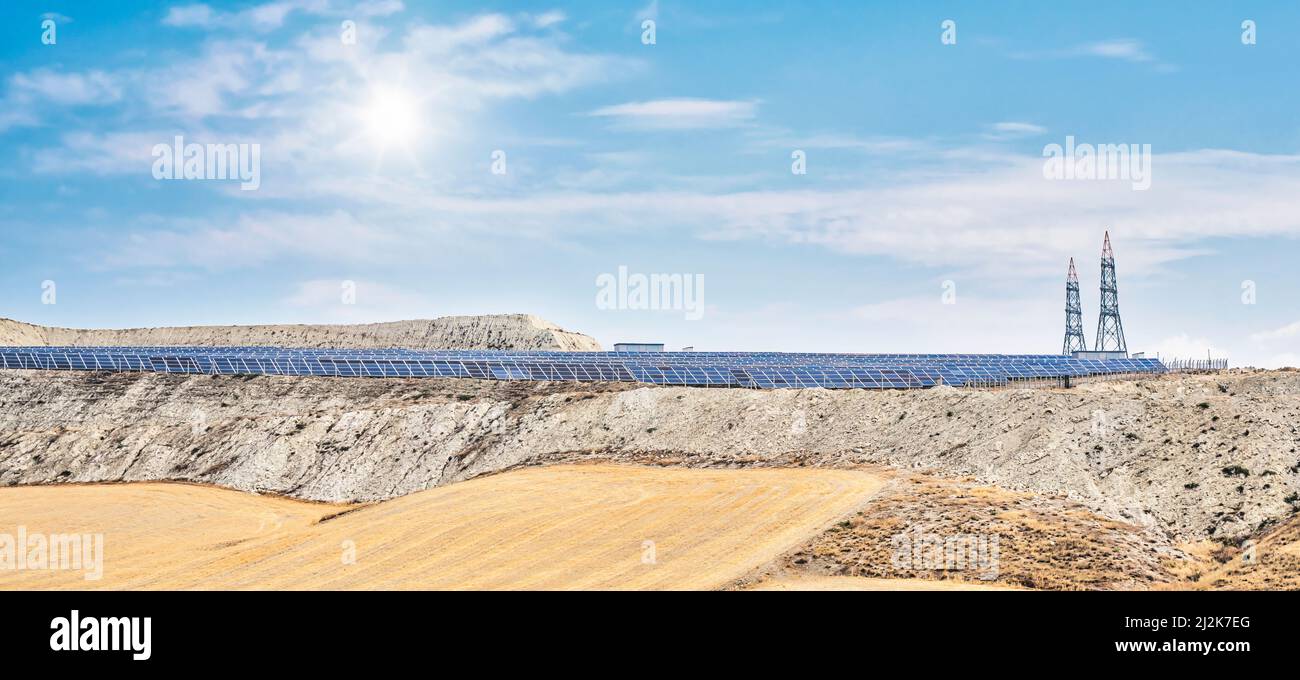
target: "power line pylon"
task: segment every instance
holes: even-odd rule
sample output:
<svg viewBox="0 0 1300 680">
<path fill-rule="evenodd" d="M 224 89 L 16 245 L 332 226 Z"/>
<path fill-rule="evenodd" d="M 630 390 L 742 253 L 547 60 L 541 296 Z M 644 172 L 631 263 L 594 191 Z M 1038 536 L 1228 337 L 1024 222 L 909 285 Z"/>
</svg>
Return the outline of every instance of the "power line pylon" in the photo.
<svg viewBox="0 0 1300 680">
<path fill-rule="evenodd" d="M 1087 347 L 1083 332 L 1079 282 L 1073 258 L 1070 258 L 1066 287 L 1066 326 L 1062 354 L 1069 355 L 1075 351 L 1086 351 Z"/>
<path fill-rule="evenodd" d="M 1125 338 L 1119 311 L 1114 257 L 1107 230 L 1105 237 L 1101 261 L 1100 310 L 1096 341 L 1094 347 L 1096 351 L 1127 352 Z"/>
</svg>

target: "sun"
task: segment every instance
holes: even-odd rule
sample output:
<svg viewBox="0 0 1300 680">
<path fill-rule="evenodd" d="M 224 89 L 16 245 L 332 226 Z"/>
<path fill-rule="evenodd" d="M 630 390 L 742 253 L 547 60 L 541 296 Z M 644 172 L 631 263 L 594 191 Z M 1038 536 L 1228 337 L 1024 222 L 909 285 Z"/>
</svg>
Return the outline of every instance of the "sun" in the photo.
<svg viewBox="0 0 1300 680">
<path fill-rule="evenodd" d="M 393 87 L 376 87 L 372 93 L 362 112 L 362 120 L 366 135 L 381 146 L 410 145 L 419 134 L 421 120 L 419 101 L 407 91 Z"/>
</svg>

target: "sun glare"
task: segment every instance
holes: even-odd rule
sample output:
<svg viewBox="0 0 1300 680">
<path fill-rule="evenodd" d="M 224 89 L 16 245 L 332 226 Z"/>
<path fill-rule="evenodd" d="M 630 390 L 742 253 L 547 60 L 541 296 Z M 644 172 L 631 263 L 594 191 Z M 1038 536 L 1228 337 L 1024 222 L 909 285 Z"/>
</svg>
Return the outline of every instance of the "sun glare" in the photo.
<svg viewBox="0 0 1300 680">
<path fill-rule="evenodd" d="M 409 144 L 418 133 L 420 125 L 419 106 L 417 100 L 407 92 L 394 88 L 381 88 L 374 91 L 363 113 L 364 125 L 367 135 L 383 146 L 398 144 Z"/>
</svg>

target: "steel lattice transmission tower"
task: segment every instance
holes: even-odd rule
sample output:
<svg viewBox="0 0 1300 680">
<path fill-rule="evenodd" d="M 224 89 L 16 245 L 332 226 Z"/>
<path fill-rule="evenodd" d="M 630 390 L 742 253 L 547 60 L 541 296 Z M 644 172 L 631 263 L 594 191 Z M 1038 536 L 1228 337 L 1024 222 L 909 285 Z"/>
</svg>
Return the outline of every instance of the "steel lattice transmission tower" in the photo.
<svg viewBox="0 0 1300 680">
<path fill-rule="evenodd" d="M 1126 344 L 1118 305 L 1117 286 L 1114 258 L 1107 230 L 1105 237 L 1101 261 L 1100 310 L 1096 341 L 1094 347 L 1094 351 L 1104 351 L 1127 352 Z"/>
<path fill-rule="evenodd" d="M 1069 355 L 1075 351 L 1087 351 L 1083 328 L 1079 282 L 1073 258 L 1070 258 L 1066 289 L 1066 326 L 1062 354 Z"/>
</svg>

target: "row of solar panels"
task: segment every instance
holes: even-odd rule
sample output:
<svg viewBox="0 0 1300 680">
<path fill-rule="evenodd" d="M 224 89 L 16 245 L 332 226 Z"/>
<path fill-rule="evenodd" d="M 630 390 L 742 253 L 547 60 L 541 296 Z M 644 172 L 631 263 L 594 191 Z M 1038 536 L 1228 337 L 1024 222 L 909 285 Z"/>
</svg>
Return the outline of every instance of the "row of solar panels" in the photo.
<svg viewBox="0 0 1300 680">
<path fill-rule="evenodd" d="M 266 348 L 272 352 L 242 352 L 237 348 L 119 348 L 0 348 L 0 367 L 16 369 L 129 371 L 239 375 L 296 375 L 350 377 L 449 377 L 506 380 L 561 381 L 619 381 L 671 385 L 745 387 L 912 388 L 938 385 L 1001 384 L 1017 379 L 1078 377 L 1103 374 L 1164 372 L 1164 366 L 1154 359 L 1089 360 L 1047 356 L 1010 360 L 1000 355 L 949 355 L 945 356 L 897 355 L 820 355 L 823 365 L 790 361 L 791 354 L 762 353 L 763 363 L 739 362 L 735 358 L 756 359 L 754 355 L 739 353 L 714 353 L 713 362 L 697 360 L 702 353 L 675 353 L 696 355 L 696 362 L 676 362 L 669 353 L 575 353 L 446 351 L 434 352 L 404 351 L 375 353 L 369 350 L 301 350 Z"/>
<path fill-rule="evenodd" d="M 1052 365 L 1072 374 L 1085 374 L 1091 372 L 1141 372 L 1159 364 L 1155 359 L 1078 359 L 1064 355 L 917 354 L 844 354 L 756 352 L 666 352 L 641 353 L 619 352 L 568 352 L 495 350 L 325 349 L 289 349 L 269 347 L 43 347 L 42 351 L 119 353 L 125 350 L 142 355 L 215 356 L 263 357 L 275 359 L 305 357 L 371 359 L 431 359 L 500 361 L 535 360 L 556 363 L 590 363 L 594 361 L 628 362 L 643 361 L 661 365 L 739 366 L 752 365 L 825 366 L 876 366 L 954 364 L 1011 366 L 1034 365 Z"/>
<path fill-rule="evenodd" d="M 623 364 L 639 362 L 672 365 L 820 365 L 835 366 L 908 365 L 1045 366 L 1113 371 L 1119 369 L 1140 371 L 1164 367 L 1155 359 L 1080 359 L 1063 355 L 960 355 L 805 354 L 764 352 L 744 353 L 667 353 L 503 351 L 455 350 L 365 350 L 207 347 L 25 347 L 0 349 L 8 352 L 47 355 L 238 357 L 242 358 L 293 359 L 304 358 L 341 359 L 420 360 L 426 359 L 507 361 L 530 360 L 554 363 L 573 363 L 610 362 Z"/>
<path fill-rule="evenodd" d="M 268 346 L 41 346 L 4 348 L 10 350 L 58 352 L 98 351 L 113 352 L 199 354 L 284 354 L 334 356 L 340 355 L 409 356 L 442 356 L 496 358 L 525 357 L 566 358 L 660 358 L 674 360 L 752 359 L 777 357 L 790 360 L 844 359 L 848 360 L 873 359 L 918 361 L 968 359 L 996 362 L 1017 361 L 1048 362 L 1070 361 L 1071 355 L 962 354 L 830 353 L 809 353 L 753 351 L 708 352 L 704 351 L 674 352 L 637 352 L 526 350 L 368 348 L 287 348 Z"/>
</svg>

